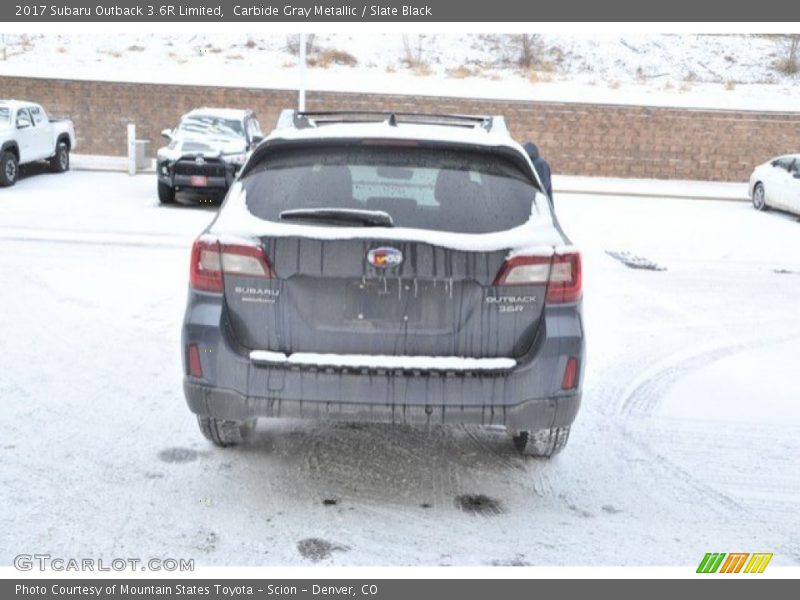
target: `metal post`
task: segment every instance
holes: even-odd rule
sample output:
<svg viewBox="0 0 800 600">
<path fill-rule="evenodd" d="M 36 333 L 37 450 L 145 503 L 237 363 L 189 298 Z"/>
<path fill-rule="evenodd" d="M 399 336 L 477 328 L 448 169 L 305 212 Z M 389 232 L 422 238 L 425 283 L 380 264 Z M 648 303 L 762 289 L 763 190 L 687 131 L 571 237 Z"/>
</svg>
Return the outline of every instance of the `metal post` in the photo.
<svg viewBox="0 0 800 600">
<path fill-rule="evenodd" d="M 305 100 L 306 92 L 305 88 L 306 54 L 306 34 L 302 32 L 299 36 L 299 78 L 298 111 L 305 111 Z"/>
<path fill-rule="evenodd" d="M 127 130 L 128 160 L 128 171 L 129 175 L 136 175 L 136 128 L 135 124 L 128 124 Z"/>
</svg>

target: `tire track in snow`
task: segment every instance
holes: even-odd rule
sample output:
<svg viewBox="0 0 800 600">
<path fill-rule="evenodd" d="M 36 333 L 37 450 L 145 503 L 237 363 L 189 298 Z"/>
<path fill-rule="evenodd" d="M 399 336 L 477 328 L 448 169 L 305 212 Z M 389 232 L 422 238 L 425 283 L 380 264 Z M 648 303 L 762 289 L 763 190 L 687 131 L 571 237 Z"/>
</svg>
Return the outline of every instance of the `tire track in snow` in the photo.
<svg viewBox="0 0 800 600">
<path fill-rule="evenodd" d="M 676 381 L 690 373 L 720 360 L 742 352 L 800 338 L 800 331 L 789 334 L 753 339 L 742 340 L 696 351 L 682 352 L 671 355 L 639 374 L 623 393 L 618 404 L 620 413 L 625 416 L 646 417 L 653 413 L 668 390 Z"/>
<path fill-rule="evenodd" d="M 494 430 L 479 430 L 477 426 L 467 425 L 461 425 L 457 428 L 464 434 L 466 439 L 471 443 L 473 447 L 482 452 L 484 457 L 487 458 L 498 466 L 514 470 L 525 470 L 521 461 L 514 461 L 509 456 L 511 451 L 507 454 L 498 449 L 496 444 L 488 443 L 488 435 Z M 504 440 L 508 445 L 508 450 L 513 450 L 512 443 L 510 437 L 503 433 Z"/>
<path fill-rule="evenodd" d="M 599 426 L 605 427 L 605 437 L 620 445 L 619 454 L 630 460 L 636 460 L 631 451 L 631 446 L 647 458 L 645 462 L 653 467 L 652 475 L 653 479 L 669 481 L 683 485 L 696 494 L 695 499 L 703 498 L 708 508 L 723 506 L 728 510 L 738 512 L 742 508 L 734 499 L 699 480 L 687 470 L 680 467 L 655 449 L 649 440 L 649 426 L 647 420 L 637 420 L 638 427 L 633 425 L 628 418 L 622 421 L 618 420 L 619 408 L 608 412 L 603 408 L 610 405 L 625 406 L 618 398 L 626 399 L 628 395 L 624 392 L 620 393 L 617 386 L 606 382 L 619 380 L 607 375 L 607 371 L 613 372 L 617 365 L 611 364 L 607 368 L 596 373 L 596 380 L 602 383 L 588 388 L 584 391 L 584 403 L 599 406 L 600 410 L 595 414 L 596 418 L 604 420 Z M 623 417 L 630 417 L 628 413 L 622 413 Z M 639 385 L 628 387 L 638 389 Z"/>
<path fill-rule="evenodd" d="M 314 424 L 302 434 L 308 445 L 304 449 L 305 481 L 313 487 L 307 492 L 317 497 L 336 497 L 355 509 L 397 518 L 401 514 L 406 518 L 427 521 L 419 504 L 428 503 L 438 506 L 445 504 L 443 492 L 452 488 L 449 460 L 442 460 L 448 453 L 447 435 L 438 429 L 428 432 L 420 428 L 386 424 L 359 425 L 342 423 Z"/>
<path fill-rule="evenodd" d="M 687 432 L 686 427 L 692 427 L 692 421 L 681 419 L 655 419 L 654 414 L 666 394 L 676 382 L 690 373 L 736 354 L 797 339 L 800 335 L 797 331 L 776 335 L 747 338 L 694 351 L 674 354 L 642 372 L 622 394 L 617 404 L 619 414 L 626 419 L 619 425 L 622 434 L 685 483 L 692 486 L 706 498 L 720 502 L 746 520 L 772 530 L 777 537 L 784 535 L 787 516 L 799 514 L 800 501 L 785 498 L 798 498 L 797 492 L 800 488 L 800 477 L 793 475 L 792 460 L 780 459 L 780 463 L 786 463 L 786 469 L 775 468 L 775 457 L 770 458 L 771 473 L 758 472 L 754 474 L 743 473 L 737 461 L 726 461 L 724 457 L 734 456 L 745 448 L 770 448 L 775 437 L 773 428 L 750 424 L 739 426 L 747 437 L 731 432 L 728 422 L 711 427 L 706 422 Z M 703 458 L 719 457 L 711 469 Z M 656 448 L 666 448 L 668 456 Z M 778 477 L 777 470 L 784 474 Z"/>
<path fill-rule="evenodd" d="M 488 458 L 498 467 L 510 471 L 518 484 L 529 484 L 536 496 L 543 497 L 552 495 L 553 491 L 551 483 L 546 474 L 549 469 L 549 461 L 532 459 L 527 460 L 517 454 L 510 436 L 505 432 L 492 436 L 495 430 L 482 430 L 476 426 L 462 425 L 459 428 L 473 447 L 479 451 L 483 457 Z M 531 476 L 530 480 L 519 478 L 518 472 L 523 472 Z"/>
</svg>

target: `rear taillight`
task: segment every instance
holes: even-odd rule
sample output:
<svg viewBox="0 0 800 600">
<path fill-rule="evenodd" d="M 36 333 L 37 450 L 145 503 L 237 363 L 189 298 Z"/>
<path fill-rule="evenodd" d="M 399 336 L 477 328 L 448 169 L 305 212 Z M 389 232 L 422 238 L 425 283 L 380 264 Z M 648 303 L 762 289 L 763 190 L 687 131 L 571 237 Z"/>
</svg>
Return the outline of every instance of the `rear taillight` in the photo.
<svg viewBox="0 0 800 600">
<path fill-rule="evenodd" d="M 497 275 L 493 284 L 495 286 L 524 285 L 540 285 L 547 284 L 549 276 L 552 259 L 550 256 L 534 256 L 521 255 L 508 258 L 503 265 Z"/>
<path fill-rule="evenodd" d="M 199 350 L 197 344 L 189 344 L 187 347 L 187 360 L 188 364 L 187 366 L 188 374 L 194 377 L 201 378 L 203 377 L 203 373 Z"/>
<path fill-rule="evenodd" d="M 567 303 L 577 301 L 582 295 L 582 280 L 581 257 L 579 251 L 554 255 L 547 293 L 547 303 Z"/>
<path fill-rule="evenodd" d="M 195 289 L 204 291 L 219 292 L 224 291 L 223 274 L 251 277 L 273 278 L 274 274 L 262 248 L 257 245 L 235 244 L 221 242 L 213 237 L 204 235 L 197 239 L 192 248 L 190 275 L 191 286 Z"/>
<path fill-rule="evenodd" d="M 578 378 L 578 359 L 573 356 L 569 356 L 562 379 L 561 388 L 563 390 L 571 390 L 577 388 Z"/>
<path fill-rule="evenodd" d="M 551 303 L 563 303 L 574 302 L 581 297 L 582 287 L 581 264 L 580 252 L 566 252 L 549 256 L 517 255 L 507 259 L 496 276 L 493 286 L 540 285 L 547 285 L 546 302 Z"/>
</svg>

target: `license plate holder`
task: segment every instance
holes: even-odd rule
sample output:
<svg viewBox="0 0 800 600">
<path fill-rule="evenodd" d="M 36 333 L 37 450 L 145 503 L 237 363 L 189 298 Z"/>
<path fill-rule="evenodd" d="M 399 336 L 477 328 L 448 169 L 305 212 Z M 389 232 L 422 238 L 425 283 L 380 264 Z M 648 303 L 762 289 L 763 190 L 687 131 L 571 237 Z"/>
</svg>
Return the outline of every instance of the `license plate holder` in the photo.
<svg viewBox="0 0 800 600">
<path fill-rule="evenodd" d="M 403 281 L 390 279 L 381 281 L 354 282 L 347 287 L 346 318 L 382 323 L 417 323 L 420 319 L 419 303 L 415 302 Z"/>
<path fill-rule="evenodd" d="M 208 187 L 208 177 L 203 175 L 192 175 L 190 178 L 190 182 L 191 186 L 196 187 Z"/>
</svg>

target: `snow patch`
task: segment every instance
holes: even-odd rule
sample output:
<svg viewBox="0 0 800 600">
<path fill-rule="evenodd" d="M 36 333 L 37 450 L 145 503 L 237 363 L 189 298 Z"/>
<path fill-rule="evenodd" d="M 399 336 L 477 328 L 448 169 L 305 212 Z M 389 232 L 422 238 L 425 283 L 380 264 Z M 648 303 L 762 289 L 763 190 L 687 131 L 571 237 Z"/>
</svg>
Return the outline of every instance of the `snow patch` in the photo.
<svg viewBox="0 0 800 600">
<path fill-rule="evenodd" d="M 283 353 L 265 350 L 252 350 L 249 356 L 254 363 L 342 368 L 395 369 L 429 371 L 503 371 L 513 369 L 517 363 L 515 359 L 507 358 L 487 358 L 415 356 L 369 355 L 349 354 L 311 353 L 297 352 L 287 355 Z"/>
<path fill-rule="evenodd" d="M 316 34 L 316 48 L 345 51 L 356 61 L 353 67 L 335 63 L 308 67 L 306 81 L 308 90 L 525 100 L 638 105 L 796 112 L 798 79 L 774 68 L 781 44 L 764 35 L 641 34 L 540 34 L 543 63 L 538 70 L 524 71 L 515 65 L 514 49 L 506 36 L 479 34 L 439 34 L 422 36 L 422 58 L 426 75 L 419 75 L 405 64 L 404 36 L 393 34 Z M 297 58 L 287 50 L 287 35 L 210 34 L 202 32 L 190 35 L 20 35 L 6 34 L 7 59 L 0 62 L 1 75 L 191 85 L 221 85 L 254 88 L 297 89 Z"/>
</svg>

